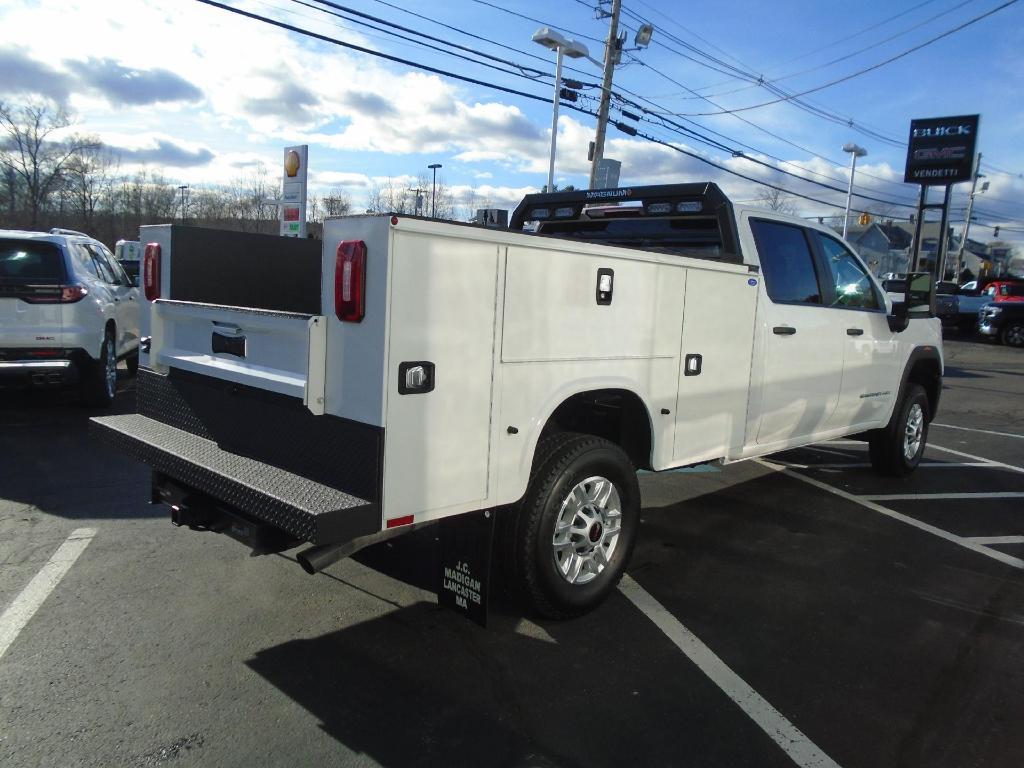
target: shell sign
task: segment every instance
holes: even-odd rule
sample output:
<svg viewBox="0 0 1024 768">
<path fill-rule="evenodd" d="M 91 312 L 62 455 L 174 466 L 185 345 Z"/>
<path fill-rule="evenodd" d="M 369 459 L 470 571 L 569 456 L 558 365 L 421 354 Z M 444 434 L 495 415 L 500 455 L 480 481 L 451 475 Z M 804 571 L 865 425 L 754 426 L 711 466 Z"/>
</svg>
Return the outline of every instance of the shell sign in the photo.
<svg viewBox="0 0 1024 768">
<path fill-rule="evenodd" d="M 302 164 L 299 153 L 293 149 L 287 151 L 284 164 L 286 175 L 290 178 L 295 178 Z"/>
<path fill-rule="evenodd" d="M 307 189 L 308 145 L 284 147 L 282 187 L 279 208 L 280 234 L 283 236 L 306 237 L 306 205 Z"/>
</svg>

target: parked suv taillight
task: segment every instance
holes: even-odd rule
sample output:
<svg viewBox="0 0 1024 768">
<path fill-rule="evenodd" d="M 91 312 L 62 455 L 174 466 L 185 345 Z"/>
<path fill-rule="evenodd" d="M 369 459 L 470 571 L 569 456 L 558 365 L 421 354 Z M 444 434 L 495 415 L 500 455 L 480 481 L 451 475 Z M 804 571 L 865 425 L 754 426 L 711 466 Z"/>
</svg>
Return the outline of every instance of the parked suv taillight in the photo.
<svg viewBox="0 0 1024 768">
<path fill-rule="evenodd" d="M 39 304 L 74 303 L 84 298 L 88 293 L 88 289 L 84 286 L 76 284 L 66 285 L 40 286 L 20 293 L 16 296 L 27 303 Z"/>
<path fill-rule="evenodd" d="M 144 251 L 143 270 L 143 282 L 145 298 L 149 301 L 154 301 L 160 298 L 161 290 L 160 272 L 161 268 L 161 246 L 157 243 L 153 242 L 147 244 Z"/>
<path fill-rule="evenodd" d="M 342 241 L 337 248 L 335 279 L 335 311 L 339 320 L 349 322 L 361 322 L 365 313 L 365 278 L 367 249 L 364 241 Z"/>
</svg>

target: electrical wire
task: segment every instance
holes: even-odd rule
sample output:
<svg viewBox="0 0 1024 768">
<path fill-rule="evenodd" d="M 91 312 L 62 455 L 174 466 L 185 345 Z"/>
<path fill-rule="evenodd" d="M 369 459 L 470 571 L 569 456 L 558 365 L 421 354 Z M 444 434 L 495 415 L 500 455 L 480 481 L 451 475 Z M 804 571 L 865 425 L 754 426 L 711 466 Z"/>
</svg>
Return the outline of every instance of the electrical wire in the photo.
<svg viewBox="0 0 1024 768">
<path fill-rule="evenodd" d="M 781 98 L 746 106 L 710 113 L 693 113 L 688 116 L 709 116 L 721 114 L 733 114 L 737 112 L 752 110 L 795 99 L 802 96 L 829 88 L 880 68 L 894 62 L 962 30 L 1018 2 L 1018 0 L 1007 0 L 1000 5 L 968 20 L 955 27 L 873 65 L 861 69 L 812 88 L 808 88 L 793 94 L 787 95 Z"/>
</svg>

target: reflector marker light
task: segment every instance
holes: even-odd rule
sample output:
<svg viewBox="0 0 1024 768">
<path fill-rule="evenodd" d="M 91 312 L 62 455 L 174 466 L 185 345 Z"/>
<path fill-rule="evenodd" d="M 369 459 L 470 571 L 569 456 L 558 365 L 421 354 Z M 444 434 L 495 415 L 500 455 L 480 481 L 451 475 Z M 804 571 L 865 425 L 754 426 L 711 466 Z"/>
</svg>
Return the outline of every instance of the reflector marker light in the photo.
<svg viewBox="0 0 1024 768">
<path fill-rule="evenodd" d="M 408 515 L 389 519 L 386 523 L 386 527 L 388 529 L 412 524 L 414 521 L 414 515 Z"/>
</svg>

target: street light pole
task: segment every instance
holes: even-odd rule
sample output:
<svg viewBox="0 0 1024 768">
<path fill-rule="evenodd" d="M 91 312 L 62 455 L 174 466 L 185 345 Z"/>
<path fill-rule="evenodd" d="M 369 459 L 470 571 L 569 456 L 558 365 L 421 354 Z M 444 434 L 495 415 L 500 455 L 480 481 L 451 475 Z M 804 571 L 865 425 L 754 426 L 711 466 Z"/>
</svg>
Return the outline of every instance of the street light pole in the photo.
<svg viewBox="0 0 1024 768">
<path fill-rule="evenodd" d="M 183 224 L 186 220 L 185 211 L 185 194 L 189 187 L 188 185 L 179 185 L 180 197 L 181 201 L 180 205 L 181 211 L 181 218 Z"/>
<path fill-rule="evenodd" d="M 434 163 L 427 166 L 433 171 L 432 194 L 431 201 L 432 207 L 431 214 L 431 218 L 436 218 L 436 179 L 437 169 L 441 168 L 442 164 L 438 163 Z"/>
<path fill-rule="evenodd" d="M 561 87 L 561 78 L 563 55 L 567 55 L 571 58 L 589 58 L 589 52 L 585 45 L 574 40 L 568 39 L 558 32 L 547 27 L 543 27 L 533 34 L 533 41 L 556 52 L 556 68 L 553 101 L 553 108 L 548 177 L 545 191 L 554 192 L 554 185 L 553 181 L 557 138 L 557 126 Z"/>
<path fill-rule="evenodd" d="M 867 155 L 867 150 L 854 143 L 847 143 L 843 145 L 843 151 L 851 153 L 851 167 L 846 206 L 843 225 L 842 236 L 845 240 L 847 236 L 853 186 L 857 158 L 862 157 Z"/>
<path fill-rule="evenodd" d="M 549 193 L 554 191 L 553 177 L 554 173 L 556 150 L 558 116 L 560 99 L 563 52 L 562 46 L 557 46 L 556 51 L 556 69 L 554 90 L 551 135 L 547 183 L 545 191 Z"/>
</svg>

